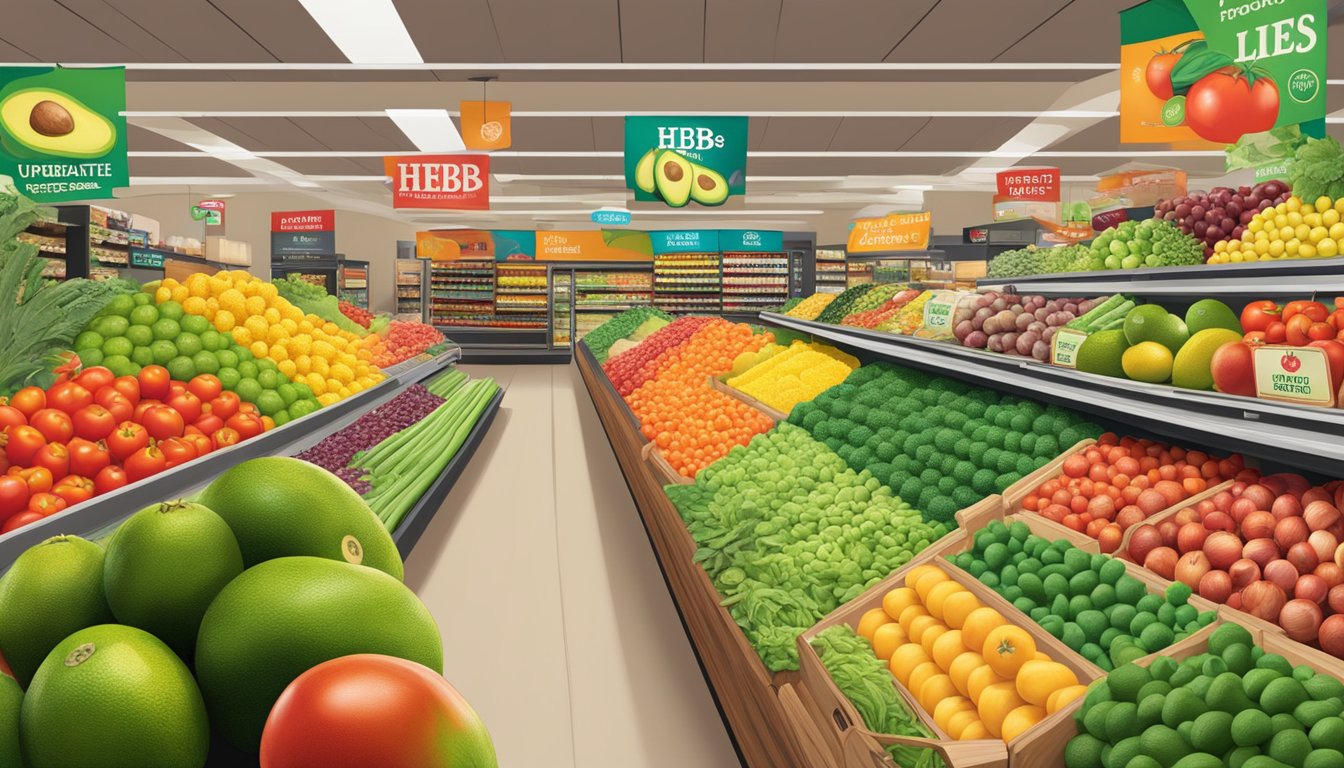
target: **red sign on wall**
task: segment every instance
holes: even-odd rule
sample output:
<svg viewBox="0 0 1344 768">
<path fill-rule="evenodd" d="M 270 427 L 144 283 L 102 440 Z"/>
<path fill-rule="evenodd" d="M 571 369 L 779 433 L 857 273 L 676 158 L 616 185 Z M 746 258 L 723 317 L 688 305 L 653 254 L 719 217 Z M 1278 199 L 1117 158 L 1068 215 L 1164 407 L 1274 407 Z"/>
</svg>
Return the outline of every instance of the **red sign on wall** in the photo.
<svg viewBox="0 0 1344 768">
<path fill-rule="evenodd" d="M 996 177 L 997 183 L 997 195 L 1015 200 L 1030 201 L 1057 202 L 1061 200 L 1061 173 L 1059 168 L 1039 168 L 1035 169 L 1015 169 L 999 172 Z"/>
<path fill-rule="evenodd" d="M 313 210 L 310 211 L 272 212 L 272 232 L 300 232 L 335 231 L 335 210 Z"/>
<path fill-rule="evenodd" d="M 489 210 L 489 156 L 483 154 L 459 155 L 385 157 L 385 172 L 392 182 L 394 208 L 476 210 Z"/>
</svg>

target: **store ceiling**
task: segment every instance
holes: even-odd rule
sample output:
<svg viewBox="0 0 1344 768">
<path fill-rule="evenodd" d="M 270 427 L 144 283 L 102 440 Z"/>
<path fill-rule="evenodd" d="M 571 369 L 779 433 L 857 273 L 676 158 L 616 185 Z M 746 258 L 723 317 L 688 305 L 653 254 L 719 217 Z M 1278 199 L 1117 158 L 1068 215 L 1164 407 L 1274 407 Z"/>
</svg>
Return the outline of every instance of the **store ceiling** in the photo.
<svg viewBox="0 0 1344 768">
<path fill-rule="evenodd" d="M 749 197 L 728 207 L 761 226 L 815 214 L 771 214 L 780 210 L 852 211 L 868 206 L 908 207 L 926 189 L 986 189 L 996 167 L 1056 165 L 1077 182 L 1131 161 L 1176 165 L 1207 181 L 1222 175 L 1220 157 L 1162 154 L 1163 147 L 1118 144 L 1116 71 L 1118 12 L 1135 0 L 551 0 L 81 0 L 7 0 L 7 22 L 0 30 L 0 62 L 127 63 L 132 195 L 191 189 L 204 194 L 279 187 L 327 197 L 335 205 L 390 215 L 380 156 L 418 150 L 383 110 L 390 108 L 456 109 L 459 101 L 482 96 L 471 76 L 495 75 L 488 97 L 514 102 L 513 148 L 494 157 L 494 212 L 431 217 L 438 222 L 521 223 L 506 209 L 577 211 L 545 218 L 580 221 L 585 204 L 622 204 L 622 116 L 630 112 L 751 114 Z M 377 29 L 363 17 L 382 7 L 405 44 L 369 55 L 373 33 L 347 38 L 339 28 Z M 1330 107 L 1344 105 L 1344 55 L 1330 56 Z M 1344 0 L 1331 0 L 1330 50 L 1344 52 Z M 1332 114 L 1331 132 L 1344 137 L 1344 109 Z"/>
</svg>

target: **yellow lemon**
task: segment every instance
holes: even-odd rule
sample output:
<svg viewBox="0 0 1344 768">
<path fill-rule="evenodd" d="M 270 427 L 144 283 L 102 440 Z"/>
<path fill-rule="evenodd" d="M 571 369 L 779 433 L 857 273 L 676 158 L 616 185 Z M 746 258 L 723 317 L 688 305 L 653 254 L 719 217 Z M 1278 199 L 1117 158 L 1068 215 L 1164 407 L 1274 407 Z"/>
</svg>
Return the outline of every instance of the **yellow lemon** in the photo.
<svg viewBox="0 0 1344 768">
<path fill-rule="evenodd" d="M 1126 376 L 1133 380 L 1154 383 L 1166 382 L 1171 377 L 1174 358 L 1168 347 L 1156 341 L 1143 341 L 1126 349 L 1122 355 L 1122 368 Z"/>
<path fill-rule="evenodd" d="M 220 310 L 215 315 L 213 319 L 213 323 L 216 330 L 222 333 L 232 331 L 235 327 L 236 321 L 234 315 L 226 310 Z"/>
<path fill-rule="evenodd" d="M 163 303 L 172 300 L 172 289 L 161 284 L 155 291 L 154 298 L 156 303 Z"/>
<path fill-rule="evenodd" d="M 190 295 L 186 286 L 179 285 L 171 289 L 171 299 L 180 303 L 186 300 Z"/>
<path fill-rule="evenodd" d="M 268 346 L 266 342 L 258 340 L 253 342 L 248 349 L 254 355 L 252 356 L 259 358 L 264 358 L 268 356 Z"/>
<path fill-rule="evenodd" d="M 317 398 L 320 404 L 324 406 L 330 405 L 338 401 L 341 398 L 335 393 L 329 392 L 319 396 Z"/>
<path fill-rule="evenodd" d="M 293 379 L 297 373 L 297 369 L 294 361 L 287 359 L 279 361 L 277 364 L 278 370 L 288 378 Z"/>
</svg>

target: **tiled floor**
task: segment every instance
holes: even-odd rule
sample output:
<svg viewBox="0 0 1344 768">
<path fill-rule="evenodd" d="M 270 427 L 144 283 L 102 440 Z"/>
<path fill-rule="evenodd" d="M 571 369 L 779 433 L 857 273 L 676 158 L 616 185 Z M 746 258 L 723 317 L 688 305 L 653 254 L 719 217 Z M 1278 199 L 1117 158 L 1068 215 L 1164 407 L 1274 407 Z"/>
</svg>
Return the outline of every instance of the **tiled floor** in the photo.
<svg viewBox="0 0 1344 768">
<path fill-rule="evenodd" d="M 472 376 L 493 375 L 507 390 L 501 409 L 482 446 L 407 561 L 406 581 L 429 605 L 445 637 L 445 675 L 472 703 L 492 733 L 502 766 L 549 766 L 555 768 L 720 768 L 739 764 L 676 614 L 619 469 L 576 369 L 571 366 L 462 366 Z"/>
</svg>

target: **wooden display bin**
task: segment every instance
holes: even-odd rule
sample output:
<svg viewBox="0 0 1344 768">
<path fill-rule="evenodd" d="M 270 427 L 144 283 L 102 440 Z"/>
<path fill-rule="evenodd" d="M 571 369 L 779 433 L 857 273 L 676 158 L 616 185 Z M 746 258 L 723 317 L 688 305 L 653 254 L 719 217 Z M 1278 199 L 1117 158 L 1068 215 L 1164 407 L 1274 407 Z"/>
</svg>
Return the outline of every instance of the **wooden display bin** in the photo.
<svg viewBox="0 0 1344 768">
<path fill-rule="evenodd" d="M 781 412 L 750 396 L 730 386 L 720 378 L 711 376 L 708 380 L 710 388 L 730 396 L 763 413 L 777 423 L 788 419 L 789 414 Z"/>
<path fill-rule="evenodd" d="M 1156 525 L 1175 516 L 1179 511 L 1187 507 L 1192 507 L 1205 500 L 1210 499 L 1222 492 L 1231 489 L 1235 482 L 1230 480 L 1211 487 L 1180 502 L 1152 515 L 1125 531 L 1119 548 L 1115 555 L 1128 560 L 1128 548 L 1135 531 L 1140 526 L 1146 524 Z"/>
</svg>

